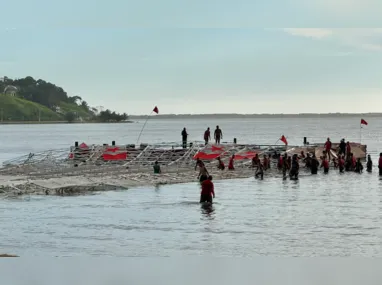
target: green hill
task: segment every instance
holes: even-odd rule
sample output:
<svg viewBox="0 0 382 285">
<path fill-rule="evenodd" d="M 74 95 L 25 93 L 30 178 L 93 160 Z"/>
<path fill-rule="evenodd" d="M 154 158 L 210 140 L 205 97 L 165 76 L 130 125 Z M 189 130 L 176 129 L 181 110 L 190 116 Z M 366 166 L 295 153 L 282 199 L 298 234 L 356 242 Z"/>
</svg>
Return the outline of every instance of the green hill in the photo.
<svg viewBox="0 0 382 285">
<path fill-rule="evenodd" d="M 26 100 L 21 98 L 15 97 L 8 95 L 0 94 L 0 120 L 7 121 L 39 121 L 39 117 L 41 121 L 60 121 L 64 120 L 62 115 L 59 114 L 40 104 Z"/>
</svg>

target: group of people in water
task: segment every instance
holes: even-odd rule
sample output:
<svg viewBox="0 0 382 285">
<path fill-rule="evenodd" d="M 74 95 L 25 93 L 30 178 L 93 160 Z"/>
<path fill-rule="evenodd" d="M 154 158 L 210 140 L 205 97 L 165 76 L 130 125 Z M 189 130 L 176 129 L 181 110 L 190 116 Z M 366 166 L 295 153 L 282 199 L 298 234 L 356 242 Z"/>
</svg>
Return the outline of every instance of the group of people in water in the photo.
<svg viewBox="0 0 382 285">
<path fill-rule="evenodd" d="M 216 128 L 214 132 L 214 136 L 215 144 L 220 144 L 221 139 L 223 139 L 223 135 L 222 130 L 218 127 L 220 126 L 216 126 Z M 187 148 L 187 143 L 188 135 L 189 135 L 186 129 L 187 128 L 184 128 L 181 133 L 182 139 L 182 146 L 183 148 Z M 205 142 L 205 146 L 206 145 L 211 141 L 211 137 L 210 128 L 208 127 L 206 131 L 204 133 L 203 138 Z"/>
<path fill-rule="evenodd" d="M 283 179 L 287 179 L 288 174 L 291 180 L 298 180 L 299 173 L 301 164 L 314 175 L 318 173 L 319 169 L 323 169 L 323 174 L 328 174 L 331 166 L 341 173 L 348 172 L 363 173 L 364 167 L 360 158 L 356 158 L 351 149 L 350 143 L 342 139 L 337 150 L 333 150 L 330 138 L 328 138 L 324 146 L 324 150 L 321 156 L 317 158 L 315 153 L 305 153 L 302 151 L 298 154 L 294 154 L 290 156 L 285 152 L 282 156 L 280 153 L 264 154 L 262 158 L 257 154 L 253 157 L 251 166 L 255 171 L 254 177 L 263 179 L 265 172 L 271 168 L 271 163 L 272 159 L 277 159 L 276 167 L 282 174 Z M 201 184 L 202 189 L 200 202 L 211 202 L 215 194 L 211 176 L 202 160 L 197 159 L 195 169 L 199 168 L 199 173 L 198 177 Z M 372 173 L 373 163 L 370 155 L 367 155 L 366 167 L 366 171 Z M 229 171 L 235 170 L 234 163 L 235 155 L 232 155 L 229 160 L 228 167 Z M 217 159 L 217 167 L 220 171 L 225 169 L 224 163 L 219 156 Z M 378 162 L 379 175 L 382 175 L 382 152 Z"/>
</svg>

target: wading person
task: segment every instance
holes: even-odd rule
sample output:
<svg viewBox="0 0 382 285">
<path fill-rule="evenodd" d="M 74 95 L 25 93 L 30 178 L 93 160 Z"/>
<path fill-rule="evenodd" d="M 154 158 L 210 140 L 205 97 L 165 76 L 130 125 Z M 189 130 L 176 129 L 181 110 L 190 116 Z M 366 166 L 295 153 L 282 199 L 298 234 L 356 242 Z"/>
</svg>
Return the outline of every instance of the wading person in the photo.
<svg viewBox="0 0 382 285">
<path fill-rule="evenodd" d="M 153 168 L 154 170 L 154 174 L 161 174 L 161 169 L 159 164 L 158 161 L 155 161 Z"/>
<path fill-rule="evenodd" d="M 232 156 L 229 161 L 228 168 L 228 170 L 234 170 L 235 169 L 234 166 L 234 161 L 235 155 L 232 155 Z"/>
<path fill-rule="evenodd" d="M 263 180 L 264 172 L 264 167 L 262 163 L 258 163 L 257 166 L 257 168 L 255 174 L 255 178 L 259 178 L 259 176 L 261 180 Z"/>
<path fill-rule="evenodd" d="M 331 152 L 332 144 L 329 137 L 328 139 L 327 137 L 327 140 L 324 146 L 325 151 L 329 161 L 331 160 Z"/>
<path fill-rule="evenodd" d="M 358 158 L 356 162 L 355 168 L 355 172 L 358 173 L 362 173 L 363 171 L 364 166 L 363 168 L 363 166 L 360 158 Z"/>
<path fill-rule="evenodd" d="M 214 185 L 212 181 L 212 176 L 209 176 L 208 178 L 201 183 L 201 188 L 200 203 L 208 202 L 209 203 L 213 203 L 213 200 L 211 199 L 215 198 Z"/>
<path fill-rule="evenodd" d="M 290 175 L 290 179 L 293 180 L 297 180 L 298 178 L 299 169 L 299 165 L 296 153 L 295 155 L 293 155 L 291 166 Z"/>
<path fill-rule="evenodd" d="M 378 162 L 379 174 L 381 177 L 382 173 L 382 153 L 380 153 L 379 161 Z"/>
<path fill-rule="evenodd" d="M 319 161 L 317 159 L 315 154 L 313 153 L 311 160 L 311 174 L 317 174 L 319 165 Z"/>
<path fill-rule="evenodd" d="M 265 154 L 263 158 L 263 167 L 265 171 L 270 168 L 269 167 L 268 155 Z"/>
<path fill-rule="evenodd" d="M 187 148 L 187 140 L 188 134 L 186 130 L 186 129 L 185 127 L 181 133 L 182 139 L 182 146 L 184 149 Z"/>
<path fill-rule="evenodd" d="M 368 155 L 367 163 L 366 165 L 367 169 L 366 171 L 370 173 L 372 172 L 372 162 L 371 157 L 372 156 Z"/>
<path fill-rule="evenodd" d="M 210 139 L 210 128 L 208 127 L 206 131 L 204 133 L 204 137 L 205 145 L 207 145 Z"/>
<path fill-rule="evenodd" d="M 224 170 L 225 168 L 225 166 L 223 162 L 219 156 L 217 159 L 218 160 L 218 164 L 217 168 L 220 170 Z"/>
<path fill-rule="evenodd" d="M 218 144 L 220 144 L 220 142 L 223 137 L 222 130 L 218 127 L 220 126 L 216 126 L 216 128 L 214 132 L 215 143 Z"/>
<path fill-rule="evenodd" d="M 344 155 L 341 155 L 339 158 L 338 164 L 339 172 L 342 173 L 344 172 L 345 164 Z"/>
<path fill-rule="evenodd" d="M 326 156 L 326 154 L 323 158 L 321 166 L 321 168 L 324 168 L 324 174 L 328 174 L 329 170 L 329 162 Z"/>
</svg>

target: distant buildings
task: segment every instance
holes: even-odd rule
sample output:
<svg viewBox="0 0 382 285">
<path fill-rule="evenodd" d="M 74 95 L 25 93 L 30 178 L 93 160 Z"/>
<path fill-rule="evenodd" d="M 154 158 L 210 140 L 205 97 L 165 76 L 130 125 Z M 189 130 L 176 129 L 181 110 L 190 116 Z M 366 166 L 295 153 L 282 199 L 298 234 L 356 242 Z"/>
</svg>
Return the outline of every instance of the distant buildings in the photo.
<svg viewBox="0 0 382 285">
<path fill-rule="evenodd" d="M 18 91 L 18 88 L 15 86 L 11 85 L 7 85 L 4 89 L 3 93 L 7 95 L 16 96 Z"/>
</svg>

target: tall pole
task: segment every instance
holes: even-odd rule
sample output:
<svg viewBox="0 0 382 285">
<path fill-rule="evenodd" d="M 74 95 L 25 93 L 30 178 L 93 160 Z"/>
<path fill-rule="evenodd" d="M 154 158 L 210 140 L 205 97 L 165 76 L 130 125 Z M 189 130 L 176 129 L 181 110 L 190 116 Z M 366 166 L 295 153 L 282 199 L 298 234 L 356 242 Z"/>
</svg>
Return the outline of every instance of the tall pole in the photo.
<svg viewBox="0 0 382 285">
<path fill-rule="evenodd" d="M 153 110 L 147 117 L 147 118 L 142 128 L 137 140 L 136 144 L 138 144 L 139 140 L 144 129 L 148 121 L 148 120 L 153 112 Z"/>
<path fill-rule="evenodd" d="M 362 142 L 362 124 L 360 124 L 360 145 Z"/>
</svg>

